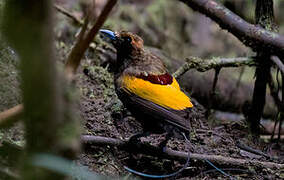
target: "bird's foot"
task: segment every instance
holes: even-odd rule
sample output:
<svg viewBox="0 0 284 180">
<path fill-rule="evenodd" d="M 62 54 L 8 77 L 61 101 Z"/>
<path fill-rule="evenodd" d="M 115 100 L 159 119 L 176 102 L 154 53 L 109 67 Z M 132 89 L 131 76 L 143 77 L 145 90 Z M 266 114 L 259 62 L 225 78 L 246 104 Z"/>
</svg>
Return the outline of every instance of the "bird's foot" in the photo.
<svg viewBox="0 0 284 180">
<path fill-rule="evenodd" d="M 131 145 L 136 145 L 142 142 L 138 140 L 140 139 L 138 138 L 149 136 L 150 134 L 150 132 L 142 132 L 144 133 L 139 133 L 134 135 L 129 138 L 128 143 Z"/>
<path fill-rule="evenodd" d="M 167 147 L 166 146 L 168 142 L 172 136 L 172 134 L 171 133 L 167 133 L 165 139 L 158 145 L 160 150 L 164 153 L 165 152 Z"/>
</svg>

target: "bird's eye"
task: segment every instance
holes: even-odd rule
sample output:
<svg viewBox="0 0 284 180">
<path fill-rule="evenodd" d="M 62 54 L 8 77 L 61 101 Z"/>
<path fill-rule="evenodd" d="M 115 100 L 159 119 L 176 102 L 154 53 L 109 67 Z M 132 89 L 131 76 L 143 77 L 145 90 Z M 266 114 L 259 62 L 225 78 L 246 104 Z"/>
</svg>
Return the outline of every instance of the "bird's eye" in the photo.
<svg viewBox="0 0 284 180">
<path fill-rule="evenodd" d="M 130 42 L 132 41 L 131 37 L 126 37 L 124 38 L 125 42 L 131 43 Z"/>
</svg>

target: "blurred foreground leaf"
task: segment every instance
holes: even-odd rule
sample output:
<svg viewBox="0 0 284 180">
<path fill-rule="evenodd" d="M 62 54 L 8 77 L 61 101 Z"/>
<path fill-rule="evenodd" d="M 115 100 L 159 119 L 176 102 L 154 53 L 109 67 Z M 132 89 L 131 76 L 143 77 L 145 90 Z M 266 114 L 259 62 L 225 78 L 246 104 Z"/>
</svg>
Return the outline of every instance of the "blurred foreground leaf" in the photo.
<svg viewBox="0 0 284 180">
<path fill-rule="evenodd" d="M 78 180 L 92 180 L 94 179 L 99 180 L 103 180 L 112 179 L 101 175 L 96 174 L 90 171 L 85 167 L 81 165 L 75 164 L 76 163 L 60 157 L 48 154 L 36 154 L 38 155 L 34 155 L 32 159 L 32 163 L 36 166 L 37 166 L 60 173 L 64 175 L 66 175 Z"/>
</svg>

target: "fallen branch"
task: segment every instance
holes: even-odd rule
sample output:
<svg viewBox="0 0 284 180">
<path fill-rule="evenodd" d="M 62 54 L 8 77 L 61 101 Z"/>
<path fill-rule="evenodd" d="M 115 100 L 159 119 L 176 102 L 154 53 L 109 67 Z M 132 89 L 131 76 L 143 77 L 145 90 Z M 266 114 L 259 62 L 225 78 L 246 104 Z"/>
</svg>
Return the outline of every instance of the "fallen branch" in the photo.
<svg viewBox="0 0 284 180">
<path fill-rule="evenodd" d="M 244 144 L 239 141 L 238 141 L 236 145 L 237 147 L 246 151 L 254 154 L 263 156 L 270 159 L 272 159 L 274 158 L 265 153 L 259 150 L 255 149 L 252 149 L 254 148 L 248 146 Z"/>
<path fill-rule="evenodd" d="M 190 58 L 186 58 L 186 63 L 183 64 L 173 75 L 173 76 L 177 78 L 184 74 L 186 72 L 191 69 L 196 69 L 197 71 L 204 72 L 213 69 L 225 67 L 238 67 L 246 65 L 251 66 L 256 65 L 256 63 L 252 57 L 248 57 L 230 58 L 221 58 L 217 57 L 209 59 L 202 59 L 198 57 L 188 57 Z"/>
<path fill-rule="evenodd" d="M 135 149 L 135 152 L 142 153 L 155 156 L 178 160 L 186 160 L 188 154 L 185 152 L 177 151 L 166 148 L 165 152 L 161 152 L 160 148 L 146 144 L 141 143 L 137 144 L 130 144 L 126 141 L 124 141 L 117 139 L 105 137 L 97 136 L 84 135 L 80 137 L 82 138 L 81 139 L 84 144 L 101 145 L 117 146 L 124 150 L 129 151 Z M 190 154 L 192 162 L 193 161 L 203 161 L 206 159 L 214 163 L 221 165 L 225 165 L 242 167 L 246 168 L 250 165 L 261 168 L 282 169 L 284 168 L 284 164 L 279 164 L 272 162 L 266 162 L 254 160 L 246 159 L 239 159 L 221 156 L 219 155 L 209 155 L 192 153 Z"/>
<path fill-rule="evenodd" d="M 227 30 L 240 40 L 242 43 L 251 48 L 255 51 L 259 51 L 263 50 L 268 53 L 276 55 L 282 57 L 284 53 L 284 36 L 278 34 L 267 30 L 261 27 L 247 22 L 219 3 L 213 0 L 178 0 L 183 2 L 194 10 L 199 12 L 207 16 L 217 23 L 223 29 Z"/>
</svg>

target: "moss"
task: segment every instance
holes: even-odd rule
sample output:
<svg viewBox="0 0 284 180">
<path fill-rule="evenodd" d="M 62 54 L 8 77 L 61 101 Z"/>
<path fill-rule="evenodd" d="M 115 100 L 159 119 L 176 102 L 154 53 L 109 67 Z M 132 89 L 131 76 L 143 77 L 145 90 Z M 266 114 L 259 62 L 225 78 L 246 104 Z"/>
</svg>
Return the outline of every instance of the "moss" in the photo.
<svg viewBox="0 0 284 180">
<path fill-rule="evenodd" d="M 116 113 L 121 111 L 123 106 L 121 102 L 119 101 L 117 96 L 115 92 L 115 89 L 113 80 L 113 76 L 106 70 L 108 69 L 98 66 L 88 66 L 84 65 L 85 67 L 88 71 L 89 76 L 99 85 L 98 92 L 94 92 L 97 90 L 89 89 L 84 89 L 84 93 L 88 93 L 89 98 L 94 98 L 99 97 L 97 98 L 103 97 L 105 103 L 107 103 L 110 111 L 113 113 Z"/>
<path fill-rule="evenodd" d="M 21 94 L 19 82 L 20 82 L 20 77 L 18 69 L 19 61 L 16 54 L 1 38 L 1 33 L 0 35 L 0 111 L 3 111 L 16 105 L 21 103 Z M 22 146 L 26 143 L 25 142 L 23 136 L 24 132 L 22 127 L 20 124 L 16 124 L 16 125 L 9 129 L 5 129 L 0 130 L 0 140 L 4 139 L 14 144 Z M 0 10 L 1 8 L 1 2 L 0 4 Z"/>
<path fill-rule="evenodd" d="M 19 78 L 20 80 L 18 69 L 19 62 L 15 53 L 0 37 L 0 111 L 2 111 L 18 104 L 21 102 L 21 97 L 19 87 Z"/>
</svg>

